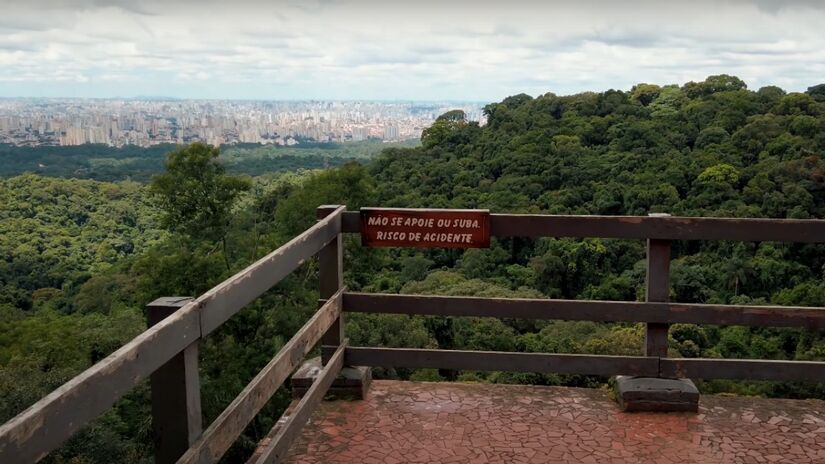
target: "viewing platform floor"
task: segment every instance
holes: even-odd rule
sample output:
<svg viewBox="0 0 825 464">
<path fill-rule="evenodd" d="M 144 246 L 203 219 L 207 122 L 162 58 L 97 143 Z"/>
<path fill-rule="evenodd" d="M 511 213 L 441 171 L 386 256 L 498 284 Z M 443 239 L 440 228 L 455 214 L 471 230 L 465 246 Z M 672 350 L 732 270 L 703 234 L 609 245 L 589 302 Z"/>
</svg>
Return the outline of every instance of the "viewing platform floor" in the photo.
<svg viewBox="0 0 825 464">
<path fill-rule="evenodd" d="M 288 462 L 295 464 L 357 463 L 374 464 L 431 463 L 825 463 L 825 402 L 817 400 L 794 400 L 720 396 L 701 396 L 699 413 L 623 413 L 605 390 L 561 387 L 388 381 L 373 381 L 367 400 L 360 401 L 333 401 L 323 402 L 290 450 Z"/>
</svg>

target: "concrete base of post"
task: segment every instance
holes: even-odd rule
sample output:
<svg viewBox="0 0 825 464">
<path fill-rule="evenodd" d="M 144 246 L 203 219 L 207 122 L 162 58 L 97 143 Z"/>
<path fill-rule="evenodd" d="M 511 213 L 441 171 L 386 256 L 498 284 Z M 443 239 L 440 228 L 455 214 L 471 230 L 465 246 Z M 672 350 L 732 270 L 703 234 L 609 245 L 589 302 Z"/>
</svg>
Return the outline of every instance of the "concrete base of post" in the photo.
<svg viewBox="0 0 825 464">
<path fill-rule="evenodd" d="M 328 396 L 333 396 L 337 399 L 347 399 L 360 400 L 366 397 L 371 381 L 371 368 L 362 366 L 345 366 L 334 381 L 328 392 Z M 322 368 L 320 356 L 306 361 L 300 366 L 291 379 L 291 384 L 293 392 L 293 397 L 298 398 L 302 397 L 310 387 Z"/>
<path fill-rule="evenodd" d="M 620 407 L 625 411 L 686 412 L 698 412 L 699 393 L 694 383 L 688 379 L 674 379 L 616 376 L 616 389 L 617 397 Z"/>
</svg>

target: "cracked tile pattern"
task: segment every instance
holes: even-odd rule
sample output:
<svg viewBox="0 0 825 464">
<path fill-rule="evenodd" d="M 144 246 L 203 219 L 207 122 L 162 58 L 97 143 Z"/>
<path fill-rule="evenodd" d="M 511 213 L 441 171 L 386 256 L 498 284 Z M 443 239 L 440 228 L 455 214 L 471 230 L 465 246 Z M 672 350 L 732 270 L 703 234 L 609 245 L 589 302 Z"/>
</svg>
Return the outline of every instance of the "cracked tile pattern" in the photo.
<svg viewBox="0 0 825 464">
<path fill-rule="evenodd" d="M 288 462 L 296 464 L 364 463 L 369 464 L 434 463 L 655 463 L 825 463 L 825 402 L 816 400 L 791 400 L 714 396 L 701 396 L 699 413 L 623 413 L 603 390 L 556 387 L 374 381 L 367 399 L 363 401 L 335 401 L 323 403 L 292 446 Z"/>
</svg>

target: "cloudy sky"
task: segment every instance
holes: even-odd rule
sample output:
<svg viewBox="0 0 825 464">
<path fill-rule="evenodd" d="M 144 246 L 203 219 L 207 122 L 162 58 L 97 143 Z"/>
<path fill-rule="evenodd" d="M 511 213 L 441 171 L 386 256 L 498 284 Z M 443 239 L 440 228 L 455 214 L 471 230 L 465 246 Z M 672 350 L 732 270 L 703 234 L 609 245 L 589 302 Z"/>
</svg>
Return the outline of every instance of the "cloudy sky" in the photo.
<svg viewBox="0 0 825 464">
<path fill-rule="evenodd" d="M 825 81 L 825 0 L 795 1 L 764 0 L 690 1 L 471 1 L 357 1 L 161 0 L 0 0 L 0 96 L 93 97 L 171 96 L 183 98 L 449 100 L 495 101 L 512 94 L 573 93 L 586 90 L 628 89 L 637 82 L 680 83 L 719 73 L 737 74 L 752 88 L 773 84 L 795 92 Z"/>
</svg>

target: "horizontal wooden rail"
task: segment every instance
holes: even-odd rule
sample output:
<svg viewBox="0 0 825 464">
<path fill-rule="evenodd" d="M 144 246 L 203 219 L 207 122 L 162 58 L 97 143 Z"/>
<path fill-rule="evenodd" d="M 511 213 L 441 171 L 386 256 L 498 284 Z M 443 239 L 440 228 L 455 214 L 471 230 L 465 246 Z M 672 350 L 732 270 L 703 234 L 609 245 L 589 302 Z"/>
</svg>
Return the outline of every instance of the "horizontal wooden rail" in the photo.
<svg viewBox="0 0 825 464">
<path fill-rule="evenodd" d="M 765 360 L 713 359 L 695 358 L 661 358 L 660 363 L 660 375 L 664 377 L 677 378 L 728 379 L 825 382 L 825 362 Z"/>
<path fill-rule="evenodd" d="M 341 215 L 346 208 L 342 206 L 293 239 L 207 292 L 196 300 L 202 309 L 201 324 L 202 337 L 214 330 L 242 308 L 279 282 L 306 261 L 312 257 L 328 243 L 337 237 L 341 230 Z"/>
<path fill-rule="evenodd" d="M 72 379 L 0 427 L 0 463 L 28 463 L 38 461 L 91 421 L 103 413 L 132 388 L 200 337 L 200 329 L 197 305 L 188 304 L 172 315 L 150 328 L 110 355 Z"/>
<path fill-rule="evenodd" d="M 702 324 L 785 327 L 801 327 L 809 329 L 825 329 L 825 308 L 768 306 L 723 305 L 609 301 L 463 297 L 445 296 L 382 294 L 348 292 L 343 295 L 343 311 L 348 312 L 383 313 L 446 316 L 464 316 L 531 319 L 580 320 L 608 322 L 686 323 Z"/>
<path fill-rule="evenodd" d="M 37 462 L 88 423 L 102 414 L 131 389 L 195 341 L 211 332 L 242 308 L 285 277 L 337 236 L 341 230 L 341 214 L 346 208 L 341 207 L 289 242 L 184 306 L 169 317 L 145 331 L 116 351 L 57 389 L 0 427 L 0 463 L 13 462 Z M 340 311 L 340 297 L 337 306 Z"/>
<path fill-rule="evenodd" d="M 196 443 L 179 459 L 177 463 L 196 463 L 201 464 L 218 462 L 250 422 L 317 343 L 341 313 L 343 287 L 321 307 L 315 314 L 257 375 L 207 429 Z"/>
<path fill-rule="evenodd" d="M 463 370 L 580 374 L 610 376 L 619 374 L 656 377 L 659 373 L 658 358 L 639 356 L 610 356 L 575 354 L 519 353 L 508 352 L 386 348 L 347 347 L 345 353 L 345 364 L 350 365 L 381 367 L 432 368 Z"/>
<path fill-rule="evenodd" d="M 345 364 L 350 365 L 362 365 L 376 367 L 430 368 L 464 370 L 574 374 L 607 376 L 620 375 L 673 378 L 728 379 L 825 382 L 825 362 L 770 360 L 709 359 L 699 358 L 668 358 L 574 354 L 522 353 L 483 351 L 444 350 L 392 348 L 347 347 L 345 351 Z"/>
<path fill-rule="evenodd" d="M 343 367 L 346 340 L 344 340 L 318 375 L 311 386 L 304 395 L 294 410 L 283 423 L 276 424 L 280 429 L 256 462 L 260 464 L 269 464 L 283 462 L 292 443 L 297 437 L 301 430 L 321 401 Z"/>
<path fill-rule="evenodd" d="M 771 241 L 817 243 L 825 243 L 825 220 L 812 220 L 745 218 L 666 217 L 654 216 L 610 216 L 490 214 L 491 235 L 496 236 L 605 238 L 638 239 L 693 240 Z M 355 233 L 360 232 L 361 226 L 359 211 L 343 212 L 342 224 L 343 232 Z"/>
</svg>

